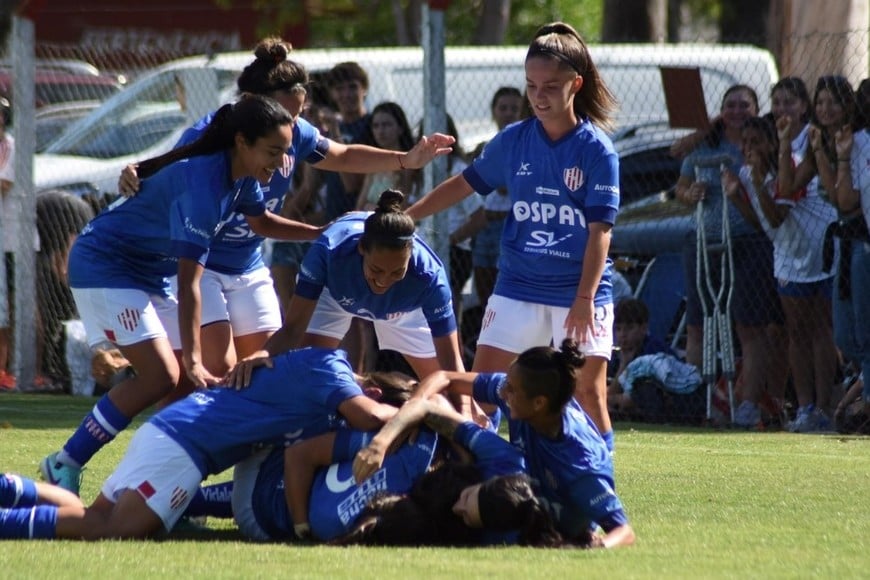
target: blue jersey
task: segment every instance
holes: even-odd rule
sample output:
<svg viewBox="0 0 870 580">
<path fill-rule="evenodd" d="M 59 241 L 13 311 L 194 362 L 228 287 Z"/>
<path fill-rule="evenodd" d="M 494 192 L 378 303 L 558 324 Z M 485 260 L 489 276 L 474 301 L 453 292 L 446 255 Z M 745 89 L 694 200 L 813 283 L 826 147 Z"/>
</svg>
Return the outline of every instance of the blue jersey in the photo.
<svg viewBox="0 0 870 580">
<path fill-rule="evenodd" d="M 354 379 L 353 371 L 343 350 L 306 348 L 288 352 L 273 358 L 273 368 L 260 367 L 253 375 L 250 387 L 241 390 L 218 388 L 196 392 L 157 413 L 149 421 L 182 446 L 205 477 L 222 471 L 250 455 L 253 445 L 312 437 L 334 429 L 339 404 L 351 398 L 364 395 Z"/>
<path fill-rule="evenodd" d="M 295 294 L 307 299 L 318 300 L 324 286 L 345 311 L 359 317 L 376 320 L 385 320 L 421 308 L 434 337 L 445 336 L 456 330 L 450 286 L 442 263 L 434 252 L 418 237 L 414 236 L 412 253 L 405 277 L 393 285 L 383 294 L 375 294 L 370 289 L 363 272 L 363 259 L 358 250 L 359 241 L 363 233 L 365 220 L 372 212 L 354 212 L 336 221 L 313 243 L 302 262 Z"/>
<path fill-rule="evenodd" d="M 495 293 L 515 300 L 569 308 L 574 300 L 581 275 L 588 236 L 588 224 L 593 222 L 614 223 L 619 205 L 619 182 L 618 157 L 608 137 L 589 121 L 583 121 L 572 131 L 557 141 L 550 141 L 537 118 L 532 118 L 508 126 L 486 145 L 483 151 L 463 173 L 464 178 L 479 194 L 486 195 L 499 188 L 507 188 L 512 204 L 502 234 Z M 608 258 L 594 301 L 599 305 L 611 303 L 611 262 Z"/>
<path fill-rule="evenodd" d="M 621 503 L 614 490 L 612 459 L 596 427 L 573 398 L 562 412 L 562 435 L 557 439 L 550 439 L 537 432 L 526 421 L 510 419 L 509 408 L 499 394 L 507 378 L 503 373 L 479 374 L 474 383 L 473 392 L 476 401 L 499 405 L 508 420 L 510 441 L 524 452 L 528 473 L 539 497 L 544 500 L 563 535 L 570 538 L 576 537 L 594 523 L 601 526 L 606 532 L 628 522 Z"/>
<path fill-rule="evenodd" d="M 479 469 L 484 480 L 497 476 L 518 474 L 526 472 L 524 456 L 521 451 L 493 431 L 483 428 L 474 423 L 469 421 L 458 426 L 454 435 L 454 440 L 474 454 L 475 464 Z"/>
<path fill-rule="evenodd" d="M 70 285 L 75 288 L 121 288 L 138 289 L 151 293 L 167 294 L 169 287 L 167 277 L 177 274 L 177 258 L 189 258 L 205 264 L 212 241 L 224 222 L 237 212 L 249 215 L 261 215 L 265 210 L 262 191 L 255 179 L 247 177 L 230 182 L 229 152 L 222 151 L 210 155 L 196 156 L 170 164 L 142 181 L 139 194 L 134 197 L 119 199 L 89 223 L 77 239 L 70 254 L 69 273 Z"/>
<path fill-rule="evenodd" d="M 336 434 L 331 467 L 318 470 L 312 483 L 309 505 L 309 520 L 313 535 L 324 542 L 348 533 L 367 504 L 375 495 L 408 493 L 415 481 L 427 471 L 433 458 L 438 436 L 428 429 L 422 429 L 414 444 L 405 443 L 394 453 L 387 456 L 382 467 L 361 485 L 355 484 L 352 473 L 352 463 L 356 453 L 370 442 L 372 433 L 341 429 Z M 294 537 L 292 520 L 288 511 L 284 491 L 284 459 L 283 448 L 272 452 L 261 465 L 252 496 L 252 506 L 258 525 L 274 539 L 287 539 Z"/>
<path fill-rule="evenodd" d="M 254 233 L 250 228 L 243 214 L 237 213 L 229 219 L 221 229 L 212 245 L 206 265 L 209 269 L 226 274 L 241 274 L 253 271 L 264 266 L 261 249 L 264 238 Z M 284 167 L 275 171 L 268 185 L 262 187 L 267 209 L 273 213 L 279 213 L 286 193 L 291 189 L 291 182 L 298 160 L 304 160 L 310 163 L 317 163 L 325 157 L 330 143 L 317 129 L 304 119 L 298 118 L 294 125 L 291 145 L 287 152 L 287 159 Z M 184 133 L 176 146 L 192 142 L 201 136 L 213 118 L 213 114 L 209 114 Z"/>
</svg>

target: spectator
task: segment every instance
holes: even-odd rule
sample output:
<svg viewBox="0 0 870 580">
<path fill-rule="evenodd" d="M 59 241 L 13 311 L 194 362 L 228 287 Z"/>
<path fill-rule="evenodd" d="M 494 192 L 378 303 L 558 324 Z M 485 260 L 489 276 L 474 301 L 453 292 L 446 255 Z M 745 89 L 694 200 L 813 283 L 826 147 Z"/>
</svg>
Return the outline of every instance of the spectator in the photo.
<svg viewBox="0 0 870 580">
<path fill-rule="evenodd" d="M 464 344 L 463 319 L 463 288 L 472 274 L 472 254 L 473 234 L 468 233 L 465 226 L 474 214 L 483 208 L 483 197 L 475 193 L 447 209 L 447 222 L 449 246 L 449 268 L 451 289 L 453 298 L 453 307 L 458 327 L 460 331 L 460 339 Z M 447 174 L 451 176 L 460 174 L 468 165 L 463 152 L 458 145 L 454 145 L 453 151 L 447 158 Z M 454 137 L 458 144 L 459 140 L 458 131 L 452 118 L 449 114 L 447 120 L 447 133 Z"/>
<path fill-rule="evenodd" d="M 14 169 L 14 138 L 6 131 L 12 116 L 10 102 L 0 96 L 0 196 L 2 215 L 0 215 L 0 223 L 3 231 L 0 237 L 0 248 L 2 255 L 2 262 L 0 262 L 0 390 L 14 390 L 16 386 L 16 379 L 9 371 L 9 356 L 12 328 L 14 297 L 14 251 L 18 243 L 18 209 L 11 192 L 15 178 Z"/>
<path fill-rule="evenodd" d="M 372 112 L 371 119 L 371 128 L 374 144 L 378 148 L 393 151 L 404 151 L 413 146 L 414 139 L 404 111 L 399 104 L 391 102 L 384 102 L 377 105 Z M 370 173 L 364 177 L 357 201 L 356 210 L 371 211 L 376 207 L 381 193 L 389 189 L 396 189 L 410 196 L 414 188 L 414 173 L 407 168 L 400 166 L 393 170 Z"/>
<path fill-rule="evenodd" d="M 498 272 L 497 266 L 502 233 L 507 216 L 511 208 L 511 200 L 506 189 L 501 188 L 484 197 L 484 208 L 472 216 L 473 227 L 471 231 L 475 241 L 472 251 L 472 260 L 475 290 L 480 304 L 484 310 L 492 293 Z M 498 131 L 519 120 L 523 102 L 523 97 L 519 90 L 513 87 L 500 87 L 493 96 L 490 109 Z M 481 154 L 486 143 L 481 143 L 470 157 L 475 158 Z"/>
<path fill-rule="evenodd" d="M 327 77 L 329 93 L 339 113 L 340 142 L 347 144 L 357 143 L 370 145 L 374 143 L 371 128 L 372 115 L 367 112 L 365 101 L 369 86 L 369 80 L 366 70 L 355 62 L 343 62 L 335 65 L 330 71 Z M 364 178 L 362 174 L 343 171 L 340 175 L 340 184 L 346 195 L 346 208 L 337 215 L 351 210 L 355 207 Z"/>
<path fill-rule="evenodd" d="M 36 264 L 37 280 L 38 330 L 37 335 L 42 364 L 38 371 L 49 378 L 39 376 L 43 385 L 56 381 L 69 390 L 72 378 L 65 353 L 65 335 L 64 322 L 78 318 L 72 293 L 69 287 L 67 265 L 70 249 L 79 233 L 94 216 L 91 206 L 84 200 L 70 193 L 59 190 L 41 193 L 37 199 L 37 229 L 41 245 Z"/>
<path fill-rule="evenodd" d="M 853 129 L 847 120 L 834 133 L 834 153 L 837 160 L 835 186 L 830 196 L 832 201 L 844 217 L 840 220 L 841 257 L 837 271 L 837 282 L 834 297 L 834 331 L 836 341 L 844 355 L 859 365 L 864 379 L 862 395 L 865 415 L 870 415 L 870 383 L 867 379 L 870 374 L 870 293 L 866 292 L 870 284 L 870 236 L 868 232 L 870 221 L 870 136 L 870 127 L 864 126 Z M 868 81 L 864 79 L 856 100 L 861 112 L 857 117 L 866 120 L 868 116 Z M 848 102 L 841 94 L 839 99 Z"/>
<path fill-rule="evenodd" d="M 777 393 L 784 388 L 784 363 L 777 358 L 780 348 L 772 349 L 770 337 L 782 324 L 783 316 L 773 275 L 773 248 L 766 236 L 745 220 L 736 207 L 730 206 L 728 214 L 734 269 L 731 285 L 733 289 L 731 315 L 734 321 L 742 359 L 741 383 L 743 399 L 735 413 L 735 423 L 742 427 L 756 427 L 762 419 L 759 405 L 767 389 Z M 754 91 L 746 85 L 734 85 L 727 90 L 723 97 L 720 116 L 701 145 L 695 148 L 683 161 L 676 189 L 676 198 L 685 204 L 694 207 L 703 200 L 703 224 L 708 244 L 716 244 L 722 241 L 723 196 L 720 171 L 721 164 L 736 175 L 743 163 L 741 149 L 742 129 L 747 120 L 758 115 L 758 99 Z M 700 369 L 702 365 L 703 319 L 702 298 L 712 312 L 713 305 L 706 290 L 705 276 L 700 276 L 702 288 L 698 289 L 696 273 L 703 265 L 696 262 L 697 235 L 693 230 L 684 247 L 684 260 L 687 284 L 687 333 L 686 360 Z M 719 287 L 721 276 L 719 254 L 707 254 L 714 289 Z"/>
<path fill-rule="evenodd" d="M 327 224 L 339 215 L 328 215 L 330 191 L 327 177 L 336 173 L 322 170 L 311 164 L 303 164 L 296 171 L 291 189 L 287 192 L 281 214 L 288 218 L 319 226 Z M 296 279 L 301 262 L 310 246 L 309 242 L 274 241 L 272 248 L 271 274 L 281 309 L 282 314 L 286 316 L 290 300 L 295 290 Z M 328 104 L 313 102 L 303 110 L 302 117 L 308 121 L 326 138 L 332 138 L 339 135 L 338 120 L 337 114 Z"/>
<path fill-rule="evenodd" d="M 610 279 L 612 263 L 608 255 L 611 229 L 618 210 L 619 196 L 618 156 L 605 132 L 611 128 L 610 116 L 616 104 L 579 34 L 568 24 L 557 22 L 540 27 L 530 45 L 525 61 L 528 94 L 535 116 L 504 128 L 462 174 L 446 179 L 408 211 L 418 220 L 452 205 L 475 191 L 488 196 L 495 189 L 506 187 L 513 205 L 504 227 L 496 288 L 488 303 L 474 361 L 475 371 L 504 371 L 519 352 L 536 345 L 559 344 L 564 337 L 578 339 L 587 361 L 577 374 L 577 398 L 613 449 L 613 434 L 606 403 L 606 364 L 611 355 L 613 310 Z"/>
</svg>

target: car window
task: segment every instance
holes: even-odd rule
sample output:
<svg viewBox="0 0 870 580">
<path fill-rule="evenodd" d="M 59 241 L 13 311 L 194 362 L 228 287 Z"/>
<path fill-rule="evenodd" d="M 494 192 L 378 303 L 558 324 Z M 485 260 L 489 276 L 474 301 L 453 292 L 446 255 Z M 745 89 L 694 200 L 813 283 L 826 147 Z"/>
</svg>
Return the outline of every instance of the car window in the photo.
<svg viewBox="0 0 870 580">
<path fill-rule="evenodd" d="M 661 146 L 626 155 L 620 158 L 620 199 L 621 205 L 632 202 L 647 196 L 669 190 L 674 187 L 679 176 L 680 166 L 680 161 L 670 156 L 668 147 Z"/>
</svg>

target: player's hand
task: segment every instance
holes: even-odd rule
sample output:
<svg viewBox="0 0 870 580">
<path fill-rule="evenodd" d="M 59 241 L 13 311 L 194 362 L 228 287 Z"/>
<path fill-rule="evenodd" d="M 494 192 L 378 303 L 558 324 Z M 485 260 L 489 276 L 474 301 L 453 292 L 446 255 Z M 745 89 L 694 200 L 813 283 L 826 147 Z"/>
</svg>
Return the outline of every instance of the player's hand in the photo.
<svg viewBox="0 0 870 580">
<path fill-rule="evenodd" d="M 449 154 L 452 150 L 452 146 L 455 142 L 455 138 L 449 135 L 437 133 L 427 136 L 423 136 L 412 149 L 405 154 L 402 163 L 408 169 L 417 169 L 421 168 L 430 162 L 436 157 Z"/>
<path fill-rule="evenodd" d="M 208 386 L 218 384 L 220 380 L 212 375 L 200 362 L 192 362 L 192 363 L 185 361 L 185 370 L 189 379 L 198 388 L 207 388 Z"/>
<path fill-rule="evenodd" d="M 811 148 L 815 154 L 822 151 L 822 130 L 818 127 L 812 124 L 809 129 L 809 139 Z"/>
<path fill-rule="evenodd" d="M 566 337 L 575 339 L 581 345 L 587 344 L 591 341 L 594 331 L 594 311 L 595 309 L 594 300 L 584 297 L 577 296 L 567 315 L 563 326 L 566 331 Z"/>
<path fill-rule="evenodd" d="M 137 165 L 133 164 L 128 164 L 122 171 L 118 183 L 118 191 L 122 196 L 127 197 L 135 196 L 139 189 L 140 185 L 140 180 L 137 174 Z"/>
<path fill-rule="evenodd" d="M 386 454 L 386 449 L 383 449 L 376 445 L 370 444 L 358 452 L 353 461 L 352 470 L 354 478 L 358 485 L 373 475 L 376 471 L 382 467 Z"/>
<path fill-rule="evenodd" d="M 239 390 L 250 386 L 251 379 L 254 369 L 264 366 L 268 368 L 273 368 L 273 361 L 267 350 L 260 350 L 240 361 L 228 372 L 221 382 L 225 385 Z"/>
</svg>

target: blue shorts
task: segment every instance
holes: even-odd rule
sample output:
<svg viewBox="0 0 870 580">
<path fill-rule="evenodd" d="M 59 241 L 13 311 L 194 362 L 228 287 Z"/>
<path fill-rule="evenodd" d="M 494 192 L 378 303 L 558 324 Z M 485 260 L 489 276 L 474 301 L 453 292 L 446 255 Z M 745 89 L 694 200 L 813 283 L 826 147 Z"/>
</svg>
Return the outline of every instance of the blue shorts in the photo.
<svg viewBox="0 0 870 580">
<path fill-rule="evenodd" d="M 830 300 L 832 298 L 833 282 L 833 277 L 811 282 L 793 282 L 780 280 L 777 282 L 778 292 L 780 296 L 799 298 L 807 298 L 820 296 Z"/>
<path fill-rule="evenodd" d="M 271 266 L 284 266 L 294 268 L 298 270 L 305 255 L 312 244 L 309 242 L 274 242 L 272 250 Z"/>
<path fill-rule="evenodd" d="M 732 238 L 732 250 L 734 266 L 734 278 L 731 316 L 736 323 L 745 326 L 764 326 L 774 323 L 783 324 L 784 316 L 777 292 L 777 284 L 773 274 L 773 246 L 764 233 Z M 692 326 L 703 326 L 703 312 L 696 282 L 696 241 L 694 233 L 689 236 L 683 252 L 683 259 L 686 275 L 687 297 L 687 323 Z M 718 291 L 720 276 L 720 254 L 712 253 L 709 260 L 713 291 Z M 705 279 L 702 275 L 703 294 L 708 305 L 708 312 L 712 312 L 712 301 L 707 290 Z M 727 296 L 727 291 L 721 299 L 720 306 L 724 309 Z"/>
</svg>

